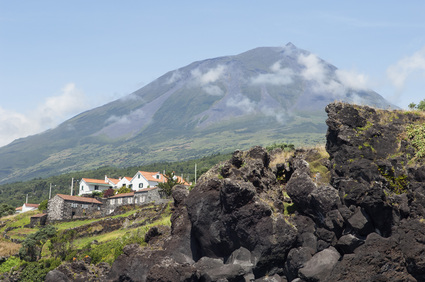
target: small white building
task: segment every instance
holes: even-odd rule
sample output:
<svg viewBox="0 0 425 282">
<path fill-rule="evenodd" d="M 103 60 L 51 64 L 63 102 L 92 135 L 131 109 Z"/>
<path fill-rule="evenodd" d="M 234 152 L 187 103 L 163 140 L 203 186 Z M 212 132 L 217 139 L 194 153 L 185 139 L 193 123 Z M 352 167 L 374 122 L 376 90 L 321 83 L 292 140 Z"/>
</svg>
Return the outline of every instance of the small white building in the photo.
<svg viewBox="0 0 425 282">
<path fill-rule="evenodd" d="M 131 182 L 132 178 L 130 177 L 123 177 L 121 178 L 120 178 L 118 183 L 117 184 L 117 188 L 120 188 L 124 186 L 130 188 L 132 188 L 132 184 Z"/>
<path fill-rule="evenodd" d="M 132 179 L 131 181 L 132 185 L 132 189 L 136 191 L 136 190 L 148 188 L 155 187 L 159 184 L 158 183 L 166 182 L 166 178 L 160 173 L 158 172 L 154 172 L 138 171 Z"/>
<path fill-rule="evenodd" d="M 17 213 L 21 213 L 29 211 L 38 209 L 39 205 L 39 204 L 24 203 L 22 207 L 19 207 L 15 209 Z"/>
<path fill-rule="evenodd" d="M 92 194 L 93 191 L 97 191 L 101 192 L 106 190 L 110 188 L 114 188 L 114 184 L 107 179 L 101 180 L 97 179 L 83 178 L 80 182 L 79 196 L 86 194 Z"/>
</svg>

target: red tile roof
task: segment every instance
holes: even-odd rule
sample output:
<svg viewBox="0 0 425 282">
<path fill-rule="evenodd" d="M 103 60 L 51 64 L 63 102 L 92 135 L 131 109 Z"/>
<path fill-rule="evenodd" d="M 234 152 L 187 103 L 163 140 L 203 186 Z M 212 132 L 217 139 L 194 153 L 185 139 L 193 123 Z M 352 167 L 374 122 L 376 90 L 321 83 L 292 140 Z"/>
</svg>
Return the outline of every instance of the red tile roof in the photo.
<svg viewBox="0 0 425 282">
<path fill-rule="evenodd" d="M 25 203 L 27 204 L 23 204 L 27 207 L 31 207 L 38 208 L 39 206 L 39 204 L 35 204 Z"/>
<path fill-rule="evenodd" d="M 109 183 L 105 182 L 105 180 L 93 179 L 87 178 L 83 178 L 81 179 L 87 183 L 98 184 L 105 185 L 109 186 Z"/>
<path fill-rule="evenodd" d="M 22 210 L 22 206 L 20 207 L 15 208 L 16 211 L 18 211 Z"/>
<path fill-rule="evenodd" d="M 115 184 L 116 184 L 121 180 L 119 179 L 118 179 L 108 178 L 109 181 Z"/>
<path fill-rule="evenodd" d="M 153 172 L 139 171 L 146 179 L 146 180 L 150 181 L 161 182 L 165 181 L 165 177 L 161 174 L 157 172 Z M 157 179 L 157 178 L 153 176 L 156 175 L 159 174 L 159 179 Z"/>
<path fill-rule="evenodd" d="M 113 196 L 109 198 L 116 198 L 125 197 L 129 197 L 134 196 L 134 192 L 129 192 L 131 193 L 124 193 L 118 194 L 114 196 Z"/>
<path fill-rule="evenodd" d="M 85 197 L 73 196 L 61 194 L 58 194 L 56 195 L 65 200 L 71 201 L 84 202 L 89 203 L 102 204 L 101 202 L 96 199 L 92 198 Z"/>
</svg>

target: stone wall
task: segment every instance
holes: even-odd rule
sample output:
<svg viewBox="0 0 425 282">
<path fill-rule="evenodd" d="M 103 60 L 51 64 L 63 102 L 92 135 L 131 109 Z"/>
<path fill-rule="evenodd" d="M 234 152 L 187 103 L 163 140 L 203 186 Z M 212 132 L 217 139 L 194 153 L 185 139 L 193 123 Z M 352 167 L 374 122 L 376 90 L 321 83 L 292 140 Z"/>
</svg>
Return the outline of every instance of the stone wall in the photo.
<svg viewBox="0 0 425 282">
<path fill-rule="evenodd" d="M 64 199 L 61 198 L 57 195 L 56 195 L 48 201 L 48 221 L 61 220 L 63 220 L 63 213 Z"/>
</svg>

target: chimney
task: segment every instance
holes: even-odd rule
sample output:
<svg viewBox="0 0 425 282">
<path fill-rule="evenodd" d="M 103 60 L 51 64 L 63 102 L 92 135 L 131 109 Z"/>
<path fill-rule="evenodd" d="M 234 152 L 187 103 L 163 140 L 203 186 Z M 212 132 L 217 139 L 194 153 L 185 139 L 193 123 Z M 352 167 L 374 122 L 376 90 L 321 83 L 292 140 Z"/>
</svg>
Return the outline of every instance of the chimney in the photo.
<svg viewBox="0 0 425 282">
<path fill-rule="evenodd" d="M 105 177 L 105 182 L 108 182 L 108 178 L 106 174 Z"/>
</svg>

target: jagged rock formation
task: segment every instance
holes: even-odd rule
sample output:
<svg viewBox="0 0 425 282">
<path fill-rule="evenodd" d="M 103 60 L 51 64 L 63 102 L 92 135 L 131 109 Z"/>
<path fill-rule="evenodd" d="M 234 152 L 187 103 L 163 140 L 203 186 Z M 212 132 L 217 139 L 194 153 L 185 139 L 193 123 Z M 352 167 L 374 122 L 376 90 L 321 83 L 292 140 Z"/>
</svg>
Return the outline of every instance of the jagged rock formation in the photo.
<svg viewBox="0 0 425 282">
<path fill-rule="evenodd" d="M 425 120 L 419 115 L 397 111 L 386 111 L 340 103 L 334 103 L 327 106 L 328 119 L 327 146 L 330 159 L 321 162 L 329 168 L 330 181 L 320 180 L 317 174 L 312 173 L 312 161 L 318 153 L 314 150 L 298 150 L 281 164 L 270 165 L 277 153 L 269 153 L 261 147 L 255 147 L 246 152 L 236 151 L 230 160 L 213 168 L 201 178 L 196 186 L 190 193 L 182 187 L 175 187 L 173 192 L 174 202 L 171 235 L 164 243 L 162 250 L 142 249 L 138 246 L 128 246 L 112 266 L 107 278 L 112 281 L 425 281 L 425 191 L 422 184 L 425 179 L 425 166 L 415 155 L 419 147 L 412 143 L 406 131 L 409 124 L 417 124 Z M 296 208 L 295 212 L 289 212 L 288 194 Z M 155 237 L 156 231 L 152 229 L 148 239 Z"/>
</svg>

